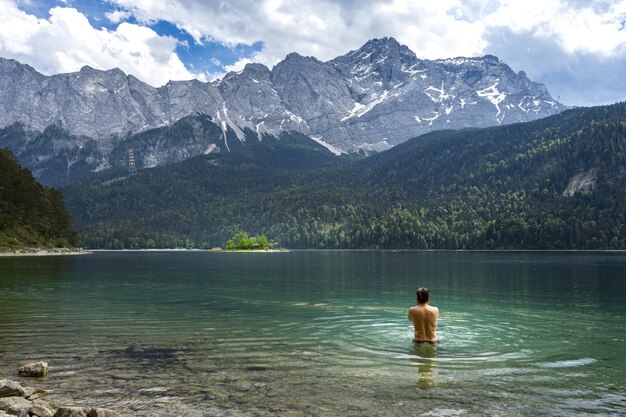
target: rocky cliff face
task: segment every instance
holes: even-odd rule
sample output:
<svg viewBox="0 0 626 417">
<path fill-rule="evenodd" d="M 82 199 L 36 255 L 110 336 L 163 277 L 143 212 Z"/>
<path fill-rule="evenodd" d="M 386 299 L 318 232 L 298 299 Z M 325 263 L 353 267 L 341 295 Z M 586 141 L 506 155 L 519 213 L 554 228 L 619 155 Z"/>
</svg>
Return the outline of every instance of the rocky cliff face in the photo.
<svg viewBox="0 0 626 417">
<path fill-rule="evenodd" d="M 271 70 L 261 64 L 248 64 L 242 72 L 228 74 L 220 80 L 206 84 L 196 80 L 171 82 L 159 88 L 152 87 L 118 69 L 102 71 L 86 67 L 75 73 L 44 76 L 28 65 L 0 58 L 0 129 L 20 122 L 25 130 L 43 132 L 52 125 L 65 129 L 81 145 L 89 138 L 94 139 L 101 153 L 106 156 L 124 137 L 150 129 L 171 125 L 185 116 L 199 114 L 208 116 L 222 131 L 225 151 L 229 150 L 228 139 L 244 142 L 252 131 L 259 140 L 265 135 L 279 136 L 281 132 L 294 130 L 344 151 L 383 150 L 408 139 L 433 130 L 488 126 L 533 120 L 560 112 L 566 107 L 555 101 L 544 86 L 532 81 L 522 72 L 516 73 L 494 56 L 437 60 L 421 60 L 411 51 L 392 38 L 370 40 L 361 48 L 326 62 L 292 53 Z"/>
<path fill-rule="evenodd" d="M 385 148 L 421 134 L 434 130 L 470 127 L 484 127 L 532 120 L 554 114 L 564 110 L 564 106 L 554 100 L 543 85 L 530 81 L 523 72 L 515 73 L 505 64 L 492 55 L 478 58 L 457 58 L 432 61 L 419 59 L 405 46 L 400 45 L 393 39 L 373 39 L 360 49 L 328 62 L 344 77 L 352 94 L 353 106 L 330 131 L 321 134 L 332 143 L 349 143 L 353 146 L 364 147 Z"/>
</svg>

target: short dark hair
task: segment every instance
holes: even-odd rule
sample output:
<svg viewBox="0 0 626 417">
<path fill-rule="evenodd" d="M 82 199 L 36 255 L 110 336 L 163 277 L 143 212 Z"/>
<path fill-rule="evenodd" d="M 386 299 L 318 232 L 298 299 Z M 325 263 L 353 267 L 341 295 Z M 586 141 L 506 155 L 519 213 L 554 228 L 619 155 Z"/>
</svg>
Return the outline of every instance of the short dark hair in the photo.
<svg viewBox="0 0 626 417">
<path fill-rule="evenodd" d="M 418 303 L 423 304 L 429 301 L 429 289 L 424 287 L 417 289 L 416 295 Z"/>
</svg>

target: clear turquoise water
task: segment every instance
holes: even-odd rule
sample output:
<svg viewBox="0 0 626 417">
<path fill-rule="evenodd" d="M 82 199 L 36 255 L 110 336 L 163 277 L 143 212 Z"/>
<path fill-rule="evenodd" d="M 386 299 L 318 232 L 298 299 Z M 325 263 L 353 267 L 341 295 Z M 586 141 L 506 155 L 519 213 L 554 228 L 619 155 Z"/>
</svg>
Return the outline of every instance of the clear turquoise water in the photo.
<svg viewBox="0 0 626 417">
<path fill-rule="evenodd" d="M 450 252 L 310 252 L 278 253 L 136 252 L 100 253 L 88 256 L 41 258 L 0 258 L 0 376 L 26 381 L 15 376 L 18 366 L 30 360 L 47 360 L 50 364 L 50 375 L 46 380 L 24 382 L 44 388 L 52 402 L 107 406 L 129 415 L 191 416 L 230 415 L 454 416 L 459 415 L 623 415 L 626 411 L 626 254 L 602 253 Z M 415 345 L 406 315 L 419 285 L 431 288 L 431 303 L 440 308 L 439 345 Z"/>
</svg>

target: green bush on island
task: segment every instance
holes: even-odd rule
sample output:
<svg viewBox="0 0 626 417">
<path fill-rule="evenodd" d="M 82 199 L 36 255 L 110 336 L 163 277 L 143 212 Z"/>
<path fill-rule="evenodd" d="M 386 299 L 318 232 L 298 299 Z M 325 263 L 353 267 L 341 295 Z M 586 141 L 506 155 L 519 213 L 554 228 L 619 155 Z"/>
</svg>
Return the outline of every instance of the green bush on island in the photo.
<svg viewBox="0 0 626 417">
<path fill-rule="evenodd" d="M 265 235 L 255 236 L 249 237 L 246 232 L 240 232 L 234 236 L 227 242 L 226 247 L 227 250 L 266 250 L 270 248 L 270 246 L 267 238 Z"/>
</svg>

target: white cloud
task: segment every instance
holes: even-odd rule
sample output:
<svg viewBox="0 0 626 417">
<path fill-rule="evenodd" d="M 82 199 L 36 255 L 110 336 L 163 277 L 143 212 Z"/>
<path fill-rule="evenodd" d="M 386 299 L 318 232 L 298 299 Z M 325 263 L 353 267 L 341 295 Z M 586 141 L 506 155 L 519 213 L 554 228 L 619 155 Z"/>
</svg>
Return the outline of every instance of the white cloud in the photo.
<svg viewBox="0 0 626 417">
<path fill-rule="evenodd" d="M 117 10 L 105 13 L 106 18 L 114 24 L 119 23 L 127 19 L 132 15 L 130 12 L 126 11 L 118 10 Z"/>
<path fill-rule="evenodd" d="M 112 0 L 124 9 L 132 11 L 139 20 L 152 21 L 163 19 L 174 22 L 200 41 L 207 37 L 231 46 L 240 43 L 250 44 L 262 40 L 266 47 L 257 57 L 269 65 L 293 51 L 323 59 L 329 59 L 357 47 L 373 37 L 393 36 L 411 48 L 421 57 L 434 58 L 485 53 L 489 46 L 484 35 L 490 28 L 507 27 L 515 32 L 532 31 L 534 36 L 555 37 L 567 52 L 608 53 L 626 42 L 626 32 L 621 28 L 626 10 L 626 1 L 506 0 L 481 1 L 477 0 L 440 0 L 436 2 L 428 0 L 346 1 L 320 0 L 315 2 L 276 0 L 232 0 L 228 2 L 206 2 L 202 0 Z"/>
<path fill-rule="evenodd" d="M 589 1 L 579 5 L 575 2 L 570 2 L 555 0 L 526 1 L 522 2 L 514 0 L 501 0 L 501 6 L 493 13 L 485 18 L 486 27 L 505 27 L 510 29 L 515 33 L 531 32 L 532 36 L 551 42 L 555 40 L 562 50 L 570 54 L 580 53 L 589 54 L 595 54 L 606 57 L 611 56 L 618 52 L 620 46 L 626 45 L 626 33 L 623 29 L 623 23 L 626 16 L 626 1 L 608 2 Z M 606 3 L 604 7 L 599 7 L 600 3 Z"/>
<path fill-rule="evenodd" d="M 20 10 L 13 1 L 0 0 L 0 56 L 16 59 L 30 65 L 47 74 L 76 71 L 86 64 L 101 69 L 109 69 L 117 67 L 155 86 L 159 86 L 171 79 L 176 80 L 198 78 L 205 79 L 204 75 L 190 73 L 175 52 L 178 40 L 172 37 L 160 36 L 148 27 L 122 22 L 115 30 L 99 29 L 92 27 L 87 18 L 74 8 L 64 7 L 55 7 L 50 10 L 50 17 L 46 19 L 39 19 Z"/>
<path fill-rule="evenodd" d="M 374 37 L 393 36 L 410 47 L 421 57 L 443 57 L 481 53 L 485 46 L 480 28 L 465 20 L 454 18 L 462 2 L 458 0 L 423 1 L 407 0 L 396 0 L 385 2 L 370 0 L 342 2 L 330 0 L 319 0 L 315 2 L 275 0 L 237 0 L 226 2 L 207 2 L 200 0 L 182 1 L 112 0 L 121 8 L 132 12 L 138 20 L 148 22 L 164 19 L 172 22 L 189 33 L 199 42 L 210 38 L 231 47 L 241 43 L 250 45 L 261 40 L 266 47 L 254 58 L 270 67 L 293 51 L 327 60 L 361 46 L 366 41 Z"/>
<path fill-rule="evenodd" d="M 252 57 L 248 58 L 244 58 L 240 59 L 232 64 L 224 66 L 224 69 L 226 73 L 232 71 L 237 72 L 242 70 L 246 65 L 250 63 L 259 62 L 256 58 L 257 57 L 253 55 Z"/>
<path fill-rule="evenodd" d="M 487 28 L 484 35 L 491 51 L 517 70 L 525 70 L 531 79 L 544 82 L 554 97 L 569 105 L 590 105 L 610 103 L 626 99 L 626 82 L 622 75 L 626 67 L 626 32 L 623 27 L 626 16 L 626 1 L 542 1 L 524 8 L 512 0 L 502 5 L 498 10 L 489 16 Z"/>
</svg>

